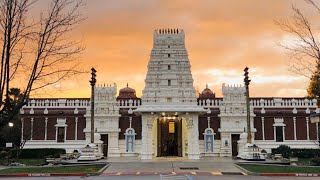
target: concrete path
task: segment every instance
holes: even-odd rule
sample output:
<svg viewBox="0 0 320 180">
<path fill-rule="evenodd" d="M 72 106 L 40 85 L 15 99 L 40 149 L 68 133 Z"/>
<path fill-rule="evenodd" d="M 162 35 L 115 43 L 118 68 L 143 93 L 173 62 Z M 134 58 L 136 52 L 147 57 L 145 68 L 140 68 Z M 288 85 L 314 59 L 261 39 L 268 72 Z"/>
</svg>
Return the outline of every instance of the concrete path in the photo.
<svg viewBox="0 0 320 180">
<path fill-rule="evenodd" d="M 156 158 L 151 160 L 145 161 L 138 159 L 129 159 L 125 158 L 109 159 L 111 158 L 104 160 L 110 163 L 110 166 L 103 172 L 106 173 L 129 172 L 241 172 L 234 164 L 236 161 L 229 158 L 220 158 L 208 159 L 194 160 L 171 158 Z M 188 169 L 182 169 L 186 167 Z"/>
</svg>

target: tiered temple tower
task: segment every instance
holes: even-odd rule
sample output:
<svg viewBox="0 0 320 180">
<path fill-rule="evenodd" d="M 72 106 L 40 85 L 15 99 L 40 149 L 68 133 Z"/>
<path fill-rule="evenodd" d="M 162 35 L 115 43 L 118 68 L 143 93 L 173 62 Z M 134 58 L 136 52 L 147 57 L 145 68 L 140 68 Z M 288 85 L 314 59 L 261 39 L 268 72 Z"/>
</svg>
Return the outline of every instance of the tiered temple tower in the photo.
<svg viewBox="0 0 320 180">
<path fill-rule="evenodd" d="M 148 71 L 146 76 L 142 99 L 144 105 L 149 104 L 196 104 L 196 99 L 197 101 L 195 90 L 193 86 L 193 80 L 190 68 L 191 68 L 187 51 L 185 47 L 185 35 L 182 29 L 162 29 L 154 31 L 154 41 L 148 66 Z"/>
</svg>

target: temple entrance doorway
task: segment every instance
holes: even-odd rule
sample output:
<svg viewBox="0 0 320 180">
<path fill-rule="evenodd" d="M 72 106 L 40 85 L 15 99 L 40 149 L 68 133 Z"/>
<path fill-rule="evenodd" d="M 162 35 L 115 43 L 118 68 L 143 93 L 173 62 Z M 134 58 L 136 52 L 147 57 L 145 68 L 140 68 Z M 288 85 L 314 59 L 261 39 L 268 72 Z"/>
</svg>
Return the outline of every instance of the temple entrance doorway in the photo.
<svg viewBox="0 0 320 180">
<path fill-rule="evenodd" d="M 102 135 L 101 136 L 101 140 L 103 141 L 102 148 L 104 156 L 104 157 L 108 157 L 108 134 L 104 134 Z"/>
<path fill-rule="evenodd" d="M 240 134 L 233 134 L 231 135 L 232 143 L 232 155 L 233 157 L 238 155 L 238 140 L 240 140 Z"/>
<path fill-rule="evenodd" d="M 173 156 L 183 157 L 182 156 L 182 121 L 177 118 L 173 119 L 169 119 L 163 118 L 157 120 L 158 126 L 157 132 L 158 142 L 158 154 L 157 152 L 158 157 Z"/>
</svg>

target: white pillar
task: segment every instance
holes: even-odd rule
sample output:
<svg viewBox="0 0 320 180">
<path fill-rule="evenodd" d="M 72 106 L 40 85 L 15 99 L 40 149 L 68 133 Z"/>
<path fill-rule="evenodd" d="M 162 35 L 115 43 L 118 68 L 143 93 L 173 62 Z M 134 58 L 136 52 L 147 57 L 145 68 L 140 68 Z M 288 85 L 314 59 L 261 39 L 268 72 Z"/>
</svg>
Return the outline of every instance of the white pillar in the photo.
<svg viewBox="0 0 320 180">
<path fill-rule="evenodd" d="M 265 140 L 265 130 L 264 125 L 265 127 L 264 121 L 264 117 L 260 117 L 262 118 L 262 139 Z"/>
<path fill-rule="evenodd" d="M 152 159 L 152 131 L 153 121 L 152 117 L 149 116 L 145 114 L 143 114 L 142 117 L 142 144 L 141 155 L 141 159 Z"/>
<path fill-rule="evenodd" d="M 24 118 L 21 118 L 21 127 L 22 125 L 21 132 L 21 141 L 23 141 L 24 137 L 23 139 L 24 127 Z"/>
<path fill-rule="evenodd" d="M 306 117 L 306 121 L 307 131 L 307 140 L 310 140 L 309 135 L 309 117 Z"/>
<path fill-rule="evenodd" d="M 78 126 L 78 117 L 75 117 L 75 140 L 77 140 L 77 136 L 78 130 L 77 132 Z"/>
<path fill-rule="evenodd" d="M 293 117 L 294 129 L 294 140 L 297 140 L 296 125 L 296 117 Z"/>
<path fill-rule="evenodd" d="M 66 142 L 67 138 L 67 127 L 64 127 L 64 142 Z"/>
<path fill-rule="evenodd" d="M 31 118 L 31 129 L 30 140 L 33 140 L 33 126 L 34 118 Z"/>
<path fill-rule="evenodd" d="M 193 159 L 200 159 L 199 141 L 199 136 L 198 121 L 198 114 L 194 114 L 193 117 L 193 143 L 194 147 L 193 152 Z"/>
<path fill-rule="evenodd" d="M 284 142 L 285 140 L 285 126 L 282 126 L 283 139 Z"/>
<path fill-rule="evenodd" d="M 273 126 L 274 132 L 274 139 L 276 142 L 276 126 Z"/>
<path fill-rule="evenodd" d="M 108 153 L 108 157 L 120 157 L 119 142 L 118 143 L 119 137 L 119 133 L 115 132 L 111 132 L 113 133 L 109 133 L 109 143 L 108 141 L 109 146 Z"/>
<path fill-rule="evenodd" d="M 47 140 L 47 127 L 48 119 L 49 118 L 45 117 L 45 136 L 44 140 Z"/>
<path fill-rule="evenodd" d="M 186 124 L 187 128 L 188 140 L 187 138 L 188 142 L 188 157 L 190 160 L 193 152 L 193 135 L 192 131 L 193 127 L 193 123 L 192 118 L 188 117 L 186 117 Z"/>
</svg>

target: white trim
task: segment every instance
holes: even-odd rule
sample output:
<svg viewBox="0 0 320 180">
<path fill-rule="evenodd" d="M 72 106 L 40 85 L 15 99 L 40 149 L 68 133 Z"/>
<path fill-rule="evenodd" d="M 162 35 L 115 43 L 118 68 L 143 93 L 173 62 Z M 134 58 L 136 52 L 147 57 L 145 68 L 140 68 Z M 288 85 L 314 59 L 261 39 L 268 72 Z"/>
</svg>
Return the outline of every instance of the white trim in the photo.
<svg viewBox="0 0 320 180">
<path fill-rule="evenodd" d="M 309 117 L 306 117 L 306 121 L 307 131 L 307 140 L 310 140 L 310 136 L 309 127 Z"/>
<path fill-rule="evenodd" d="M 294 140 L 297 140 L 297 136 L 296 125 L 296 117 L 293 117 L 294 129 Z"/>
</svg>

